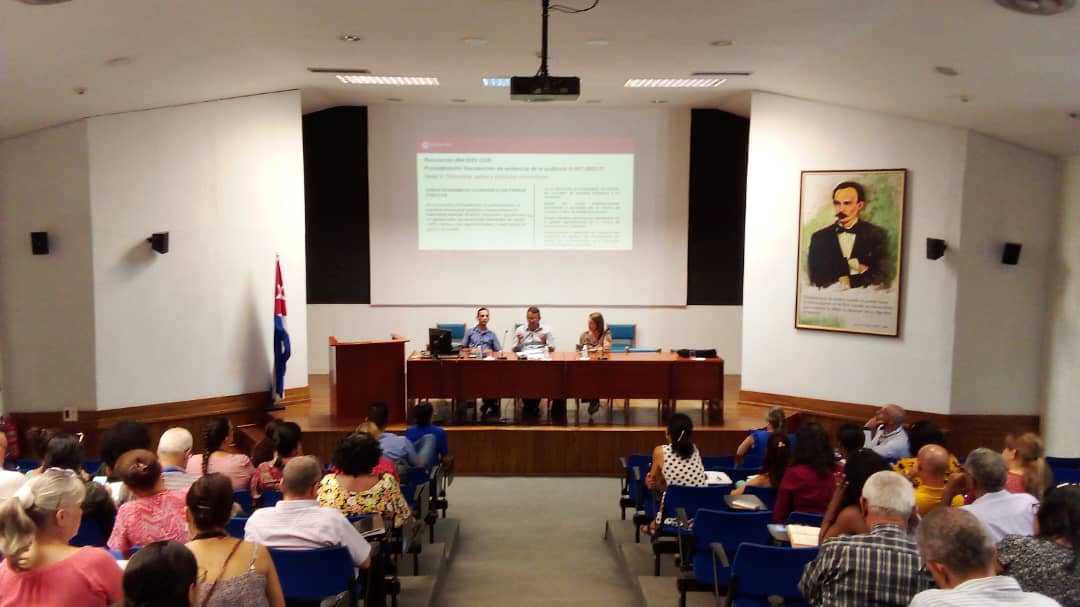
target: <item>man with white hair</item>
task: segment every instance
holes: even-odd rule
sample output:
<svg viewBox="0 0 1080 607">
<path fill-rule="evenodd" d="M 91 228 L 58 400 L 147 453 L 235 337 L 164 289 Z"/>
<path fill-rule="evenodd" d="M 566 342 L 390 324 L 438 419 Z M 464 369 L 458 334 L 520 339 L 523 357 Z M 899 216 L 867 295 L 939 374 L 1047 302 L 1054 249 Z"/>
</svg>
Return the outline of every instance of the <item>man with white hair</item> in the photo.
<svg viewBox="0 0 1080 607">
<path fill-rule="evenodd" d="M 174 427 L 166 430 L 159 439 L 157 450 L 157 456 L 162 468 L 162 476 L 166 490 L 187 489 L 200 477 L 186 472 L 186 465 L 192 453 L 193 443 L 193 437 L 187 429 L 180 427 Z"/>
<path fill-rule="evenodd" d="M 890 404 L 883 407 L 864 424 L 865 445 L 886 459 L 895 460 L 911 456 L 908 436 L 902 425 L 906 414 L 903 408 L 894 404 Z"/>
<path fill-rule="evenodd" d="M 988 607 L 1012 605 L 1036 607 L 1060 606 L 1058 602 L 1041 594 L 1023 591 L 1017 580 L 1011 577 L 995 575 L 995 547 L 992 539 L 978 519 L 968 511 L 960 508 L 938 508 L 927 515 L 921 522 L 916 533 L 918 549 L 939 589 L 925 590 L 916 595 L 910 604 L 911 607 Z"/>
<path fill-rule="evenodd" d="M 997 543 L 1007 535 L 1030 536 L 1034 534 L 1035 514 L 1039 504 L 1038 499 L 1027 493 L 1011 493 L 1004 489 L 1007 473 L 1007 466 L 1001 454 L 988 448 L 977 448 L 970 453 L 964 464 L 964 473 L 951 475 L 941 499 L 945 503 L 955 495 L 967 491 L 975 496 L 974 502 L 961 508 L 969 511 L 986 526 L 992 540 Z"/>
<path fill-rule="evenodd" d="M 866 534 L 829 538 L 821 547 L 818 557 L 806 566 L 799 587 L 804 597 L 815 606 L 827 605 L 837 607 L 874 605 L 904 607 L 919 592 L 930 587 L 930 577 L 926 571 L 916 545 L 906 531 L 914 513 L 915 499 L 913 487 L 905 477 L 891 470 L 874 473 L 865 483 L 860 500 L 860 508 L 870 531 Z"/>
</svg>

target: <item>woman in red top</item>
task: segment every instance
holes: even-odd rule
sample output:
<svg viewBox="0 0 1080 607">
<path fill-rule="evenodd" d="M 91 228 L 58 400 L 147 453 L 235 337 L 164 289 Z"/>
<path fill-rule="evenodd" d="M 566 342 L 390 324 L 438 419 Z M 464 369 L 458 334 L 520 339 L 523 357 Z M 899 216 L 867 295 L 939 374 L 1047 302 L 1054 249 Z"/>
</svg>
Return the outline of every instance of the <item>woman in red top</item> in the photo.
<svg viewBox="0 0 1080 607">
<path fill-rule="evenodd" d="M 67 607 L 73 605 L 92 607 L 104 607 L 122 599 L 121 571 L 112 556 L 102 548 L 86 547 L 78 548 L 67 545 L 77 532 L 82 518 L 81 503 L 85 494 L 85 485 L 73 470 L 50 468 L 32 478 L 11 497 L 0 501 L 0 553 L 5 559 L 0 565 L 0 607 L 28 606 L 43 607 Z"/>
<path fill-rule="evenodd" d="M 269 437 L 274 446 L 274 456 L 271 460 L 260 463 L 251 479 L 251 493 L 254 498 L 259 498 L 264 491 L 281 491 L 280 486 L 284 467 L 292 458 L 303 455 L 301 440 L 301 427 L 294 422 L 284 421 L 278 423 L 272 430 Z"/>
<path fill-rule="evenodd" d="M 838 471 L 829 436 L 819 424 L 811 422 L 802 426 L 797 433 L 792 465 L 786 470 L 780 485 L 774 510 L 774 522 L 784 523 L 791 512 L 795 511 L 821 514 L 825 514 L 835 488 L 834 472 Z"/>
</svg>

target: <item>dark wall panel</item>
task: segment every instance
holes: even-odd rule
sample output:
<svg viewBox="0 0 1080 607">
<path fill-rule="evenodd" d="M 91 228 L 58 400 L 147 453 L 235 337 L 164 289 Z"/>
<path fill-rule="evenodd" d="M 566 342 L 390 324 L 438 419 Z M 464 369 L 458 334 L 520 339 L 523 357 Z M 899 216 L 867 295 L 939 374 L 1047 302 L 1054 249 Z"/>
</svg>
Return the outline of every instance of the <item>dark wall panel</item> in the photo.
<svg viewBox="0 0 1080 607">
<path fill-rule="evenodd" d="M 370 303 L 370 274 L 367 123 L 367 107 L 337 107 L 306 115 L 303 119 L 303 132 L 306 206 L 307 303 Z"/>
<path fill-rule="evenodd" d="M 691 305 L 742 305 L 743 268 L 745 237 L 746 180 L 749 131 L 749 119 L 717 110 L 694 109 L 692 113 L 689 196 L 687 303 Z"/>
</svg>

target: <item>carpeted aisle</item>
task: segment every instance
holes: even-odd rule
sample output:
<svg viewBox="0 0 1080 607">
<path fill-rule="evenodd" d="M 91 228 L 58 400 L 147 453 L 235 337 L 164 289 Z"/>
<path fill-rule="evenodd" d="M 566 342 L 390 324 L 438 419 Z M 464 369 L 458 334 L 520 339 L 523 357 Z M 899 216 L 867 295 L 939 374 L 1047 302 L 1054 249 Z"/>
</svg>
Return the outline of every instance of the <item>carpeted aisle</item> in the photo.
<svg viewBox="0 0 1080 607">
<path fill-rule="evenodd" d="M 619 480 L 610 478 L 458 477 L 449 489 L 450 516 L 461 521 L 459 545 L 436 605 L 450 607 L 488 605 L 601 605 L 607 607 L 635 604 L 638 599 L 619 571 L 609 548 L 601 538 L 605 520 L 618 515 Z"/>
</svg>

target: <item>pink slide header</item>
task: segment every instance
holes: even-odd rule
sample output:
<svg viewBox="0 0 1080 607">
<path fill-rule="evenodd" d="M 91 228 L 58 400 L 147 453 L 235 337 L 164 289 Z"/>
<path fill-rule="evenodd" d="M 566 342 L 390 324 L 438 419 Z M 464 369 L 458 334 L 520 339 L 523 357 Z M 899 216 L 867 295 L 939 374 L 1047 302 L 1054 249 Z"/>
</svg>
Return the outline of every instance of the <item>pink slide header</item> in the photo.
<svg viewBox="0 0 1080 607">
<path fill-rule="evenodd" d="M 538 154 L 550 153 L 557 154 L 630 154 L 634 152 L 633 139 L 626 137 L 594 137 L 584 138 L 562 137 L 528 137 L 516 138 L 494 137 L 422 137 L 417 139 L 417 152 L 430 154 L 447 153 L 480 153 L 503 154 L 521 153 Z"/>
</svg>

